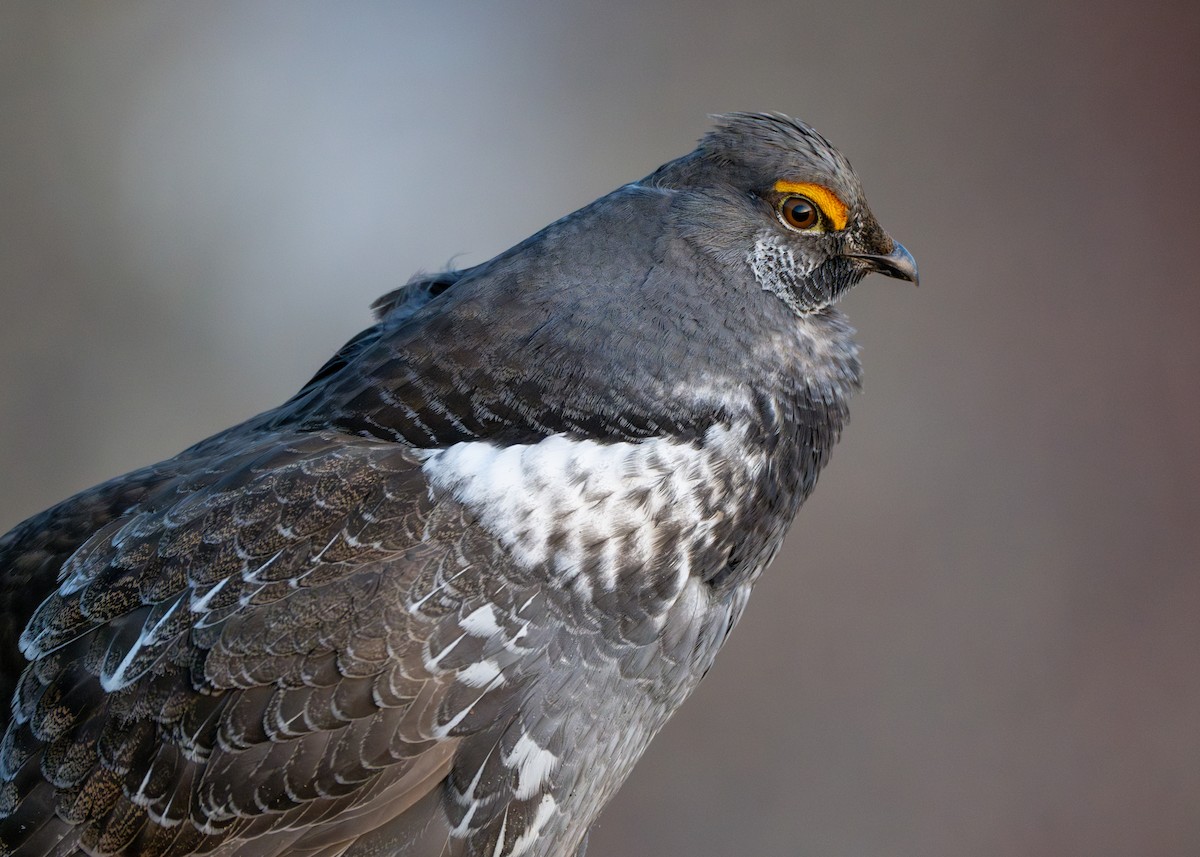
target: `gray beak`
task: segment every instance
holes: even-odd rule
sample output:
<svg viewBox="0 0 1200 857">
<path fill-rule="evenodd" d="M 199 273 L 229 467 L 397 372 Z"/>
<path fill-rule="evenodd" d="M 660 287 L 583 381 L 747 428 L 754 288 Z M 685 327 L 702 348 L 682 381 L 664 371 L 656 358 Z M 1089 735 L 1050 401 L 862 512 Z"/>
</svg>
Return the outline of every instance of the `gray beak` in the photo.
<svg viewBox="0 0 1200 857">
<path fill-rule="evenodd" d="M 867 254 L 849 253 L 843 254 L 850 258 L 862 259 L 867 262 L 872 270 L 890 277 L 909 281 L 915 285 L 919 285 L 919 276 L 917 263 L 909 251 L 898 242 L 894 242 L 894 248 L 888 254 Z"/>
</svg>

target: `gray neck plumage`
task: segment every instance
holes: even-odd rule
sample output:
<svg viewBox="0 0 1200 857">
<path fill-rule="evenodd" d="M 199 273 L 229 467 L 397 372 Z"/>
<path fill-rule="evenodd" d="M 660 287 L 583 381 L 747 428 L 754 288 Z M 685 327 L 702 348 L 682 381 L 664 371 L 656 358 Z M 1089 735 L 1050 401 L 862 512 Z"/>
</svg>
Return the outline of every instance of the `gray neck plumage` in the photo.
<svg viewBox="0 0 1200 857">
<path fill-rule="evenodd" d="M 747 390 L 744 397 L 752 407 L 742 410 L 747 416 L 747 449 L 762 449 L 767 463 L 747 489 L 743 507 L 755 513 L 741 524 L 746 537 L 731 554 L 729 563 L 710 581 L 715 587 L 733 586 L 758 573 L 772 558 L 803 501 L 810 495 L 847 421 L 849 397 L 859 389 L 861 371 L 852 330 L 838 311 L 828 309 L 798 319 L 780 332 L 769 345 L 760 365 L 772 365 L 769 383 L 756 395 Z"/>
</svg>

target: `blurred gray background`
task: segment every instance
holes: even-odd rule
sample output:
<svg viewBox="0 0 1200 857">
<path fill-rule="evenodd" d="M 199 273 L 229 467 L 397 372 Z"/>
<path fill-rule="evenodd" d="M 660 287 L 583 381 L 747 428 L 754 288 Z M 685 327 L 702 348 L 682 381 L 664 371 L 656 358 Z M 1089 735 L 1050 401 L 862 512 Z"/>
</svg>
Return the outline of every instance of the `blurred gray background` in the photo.
<svg viewBox="0 0 1200 857">
<path fill-rule="evenodd" d="M 480 262 L 560 215 L 690 149 L 714 111 L 770 109 L 801 116 L 817 126 L 854 160 L 880 221 L 920 259 L 922 288 L 872 277 L 844 302 L 863 343 L 868 383 L 833 462 L 713 672 L 652 748 L 593 836 L 593 855 L 1200 855 L 1200 335 L 1199 5 L 1187 3 L 914 0 L 910 2 L 579 3 L 5 2 L 0 5 L 0 531 L 79 488 L 164 456 L 287 397 L 345 340 L 369 322 L 368 303 L 418 270 Z"/>
</svg>

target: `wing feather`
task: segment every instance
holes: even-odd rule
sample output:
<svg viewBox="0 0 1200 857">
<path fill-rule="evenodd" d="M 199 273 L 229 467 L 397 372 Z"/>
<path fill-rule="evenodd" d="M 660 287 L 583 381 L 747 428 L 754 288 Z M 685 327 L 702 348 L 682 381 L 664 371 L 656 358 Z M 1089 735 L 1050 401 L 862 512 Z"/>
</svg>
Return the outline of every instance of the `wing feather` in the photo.
<svg viewBox="0 0 1200 857">
<path fill-rule="evenodd" d="M 457 504 L 432 495 L 424 481 L 419 454 L 403 446 L 330 432 L 264 435 L 227 450 L 219 444 L 187 465 L 179 462 L 82 495 L 0 542 L 0 567 L 10 585 L 15 569 L 41 586 L 42 603 L 27 607 L 19 641 L 26 657 L 0 753 L 0 838 L 16 854 L 60 853 L 71 841 L 93 853 L 182 854 L 255 839 L 254 853 L 284 853 L 292 846 L 318 854 L 377 826 L 424 841 L 432 826 L 450 834 L 441 801 L 426 798 L 445 778 L 463 738 L 514 715 L 513 697 L 526 678 L 523 658 L 530 650 L 530 582 L 503 572 L 509 561 Z M 479 634 L 479 610 L 491 604 L 495 633 Z M 427 808 L 422 821 L 392 819 L 417 805 Z"/>
</svg>

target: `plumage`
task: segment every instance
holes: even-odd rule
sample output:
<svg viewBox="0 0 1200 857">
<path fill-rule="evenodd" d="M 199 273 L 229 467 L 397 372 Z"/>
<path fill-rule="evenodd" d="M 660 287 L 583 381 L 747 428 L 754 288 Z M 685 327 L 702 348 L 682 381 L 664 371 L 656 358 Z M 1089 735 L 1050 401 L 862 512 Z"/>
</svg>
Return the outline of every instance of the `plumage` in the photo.
<svg viewBox="0 0 1200 857">
<path fill-rule="evenodd" d="M 481 266 L 418 278 L 377 302 L 378 322 L 348 343 L 292 400 L 164 461 L 88 490 L 24 522 L 0 539 L 0 692 L 12 700 L 0 742 L 0 849 L 13 855 L 307 855 L 312 856 L 581 855 L 589 826 L 655 734 L 707 671 L 836 442 L 860 373 L 850 328 L 831 304 L 870 270 L 915 280 L 912 258 L 876 224 L 847 161 L 804 124 L 776 115 L 724 116 L 695 151 L 579 210 Z M 845 228 L 794 229 L 780 216 L 781 181 L 817 186 L 845 208 Z"/>
</svg>

